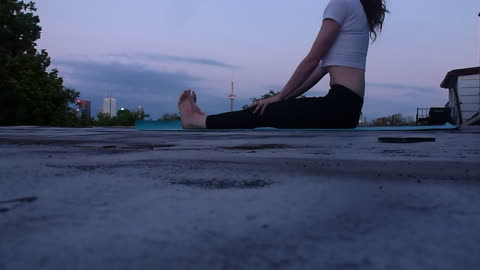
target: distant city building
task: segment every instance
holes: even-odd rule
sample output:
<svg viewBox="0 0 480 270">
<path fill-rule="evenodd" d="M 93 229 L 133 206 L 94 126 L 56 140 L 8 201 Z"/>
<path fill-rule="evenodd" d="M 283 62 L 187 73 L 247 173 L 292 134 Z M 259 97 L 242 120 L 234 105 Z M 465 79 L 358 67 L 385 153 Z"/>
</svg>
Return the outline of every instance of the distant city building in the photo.
<svg viewBox="0 0 480 270">
<path fill-rule="evenodd" d="M 86 100 L 77 100 L 77 116 L 80 117 L 83 115 L 87 116 L 89 119 L 91 116 L 91 102 Z"/>
<path fill-rule="evenodd" d="M 115 98 L 107 97 L 109 98 L 104 98 L 103 109 L 103 113 L 106 114 L 107 114 L 111 117 L 113 117 L 117 116 L 116 104 L 116 100 Z"/>
</svg>

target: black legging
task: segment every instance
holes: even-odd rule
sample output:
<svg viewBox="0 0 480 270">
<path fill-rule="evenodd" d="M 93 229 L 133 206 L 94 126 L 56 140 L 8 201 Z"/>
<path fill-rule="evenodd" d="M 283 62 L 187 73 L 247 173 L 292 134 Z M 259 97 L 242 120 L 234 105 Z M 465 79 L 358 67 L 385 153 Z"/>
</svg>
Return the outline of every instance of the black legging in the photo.
<svg viewBox="0 0 480 270">
<path fill-rule="evenodd" d="M 355 128 L 358 124 L 359 119 L 363 103 L 363 98 L 346 87 L 339 85 L 333 85 L 327 95 L 323 97 L 304 98 L 300 98 L 278 102 L 268 105 L 263 115 L 253 113 L 254 108 L 249 108 L 244 110 L 224 113 L 215 115 L 209 115 L 206 120 L 206 125 L 208 129 L 247 129 L 259 127 L 292 128 L 300 129 L 303 128 L 333 128 L 338 129 Z"/>
</svg>

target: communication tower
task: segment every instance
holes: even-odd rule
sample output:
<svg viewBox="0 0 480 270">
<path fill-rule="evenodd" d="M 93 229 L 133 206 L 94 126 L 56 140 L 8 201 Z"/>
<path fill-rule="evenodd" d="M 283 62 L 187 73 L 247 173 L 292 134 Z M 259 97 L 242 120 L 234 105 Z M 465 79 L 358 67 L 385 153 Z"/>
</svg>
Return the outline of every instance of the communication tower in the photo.
<svg viewBox="0 0 480 270">
<path fill-rule="evenodd" d="M 231 85 L 231 91 L 229 95 L 230 103 L 231 106 L 230 107 L 231 111 L 235 110 L 234 109 L 234 100 L 236 96 L 234 92 L 234 83 L 232 80 Z"/>
</svg>

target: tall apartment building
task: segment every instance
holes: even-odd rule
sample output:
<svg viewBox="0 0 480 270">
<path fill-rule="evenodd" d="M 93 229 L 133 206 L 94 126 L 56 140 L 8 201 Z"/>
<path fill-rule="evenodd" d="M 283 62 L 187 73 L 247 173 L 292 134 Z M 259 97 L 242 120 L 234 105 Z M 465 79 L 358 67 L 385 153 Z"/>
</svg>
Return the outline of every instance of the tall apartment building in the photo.
<svg viewBox="0 0 480 270">
<path fill-rule="evenodd" d="M 87 100 L 77 100 L 77 116 L 80 117 L 83 115 L 87 116 L 89 119 L 91 116 L 91 102 Z"/>
<path fill-rule="evenodd" d="M 117 116 L 116 104 L 116 100 L 115 98 L 107 97 L 109 98 L 104 98 L 103 109 L 103 113 L 107 114 L 111 117 L 113 117 Z"/>
</svg>

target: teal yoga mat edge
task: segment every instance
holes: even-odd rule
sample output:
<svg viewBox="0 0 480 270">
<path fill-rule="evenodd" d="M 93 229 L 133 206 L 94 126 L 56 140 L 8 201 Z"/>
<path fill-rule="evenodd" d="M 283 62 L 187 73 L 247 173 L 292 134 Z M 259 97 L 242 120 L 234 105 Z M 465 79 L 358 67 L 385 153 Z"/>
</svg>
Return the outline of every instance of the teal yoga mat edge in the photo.
<svg viewBox="0 0 480 270">
<path fill-rule="evenodd" d="M 260 131 L 273 131 L 298 130 L 321 131 L 420 131 L 443 130 L 452 130 L 459 129 L 460 127 L 448 123 L 440 126 L 406 126 L 384 127 L 358 127 L 354 129 L 287 129 L 267 128 L 245 129 L 227 129 L 230 131 L 253 131 L 251 130 Z M 182 129 L 180 121 L 164 121 L 142 120 L 136 120 L 135 125 L 136 129 L 140 131 L 227 131 L 227 130 L 221 130 L 205 129 L 201 130 L 197 129 Z"/>
</svg>

